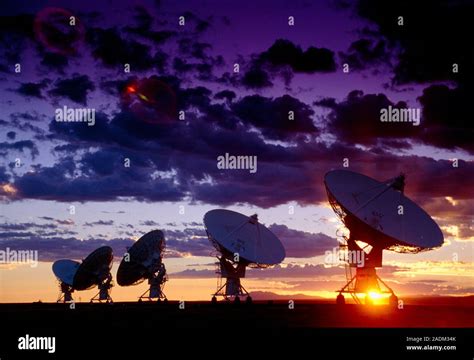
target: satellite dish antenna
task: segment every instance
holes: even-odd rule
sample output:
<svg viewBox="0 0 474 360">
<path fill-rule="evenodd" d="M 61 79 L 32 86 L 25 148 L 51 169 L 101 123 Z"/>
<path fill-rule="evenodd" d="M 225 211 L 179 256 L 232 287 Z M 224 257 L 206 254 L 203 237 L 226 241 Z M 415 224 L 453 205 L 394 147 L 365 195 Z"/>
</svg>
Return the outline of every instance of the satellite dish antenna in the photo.
<svg viewBox="0 0 474 360">
<path fill-rule="evenodd" d="M 69 302 L 73 300 L 72 296 L 72 292 L 74 292 L 73 283 L 74 276 L 76 273 L 80 265 L 80 263 L 76 261 L 64 259 L 54 261 L 52 268 L 53 272 L 58 280 L 60 284 L 60 294 L 56 302 L 62 302 L 60 301 Z"/>
<path fill-rule="evenodd" d="M 120 286 L 127 286 L 136 285 L 148 279 L 149 289 L 139 297 L 139 301 L 146 299 L 150 301 L 154 299 L 161 300 L 167 300 L 163 291 L 165 282 L 168 280 L 164 263 L 162 261 L 163 253 L 165 249 L 165 239 L 162 231 L 158 230 L 154 230 L 142 236 L 137 242 L 136 241 L 124 256 L 117 271 L 117 281 Z"/>
<path fill-rule="evenodd" d="M 356 172 L 344 170 L 335 170 L 327 173 L 324 181 L 329 202 L 333 210 L 349 231 L 349 236 L 340 235 L 339 239 L 341 254 L 345 255 L 347 283 L 340 291 L 336 301 L 341 304 L 345 303 L 343 293 L 349 293 L 357 303 L 362 303 L 359 294 L 364 294 L 366 303 L 372 303 L 372 298 L 384 293 L 390 294 L 390 304 L 396 305 L 399 301 L 392 289 L 378 277 L 375 269 L 382 266 L 382 250 L 387 250 L 403 253 L 416 253 L 433 249 L 442 245 L 444 240 L 443 235 L 439 227 L 431 217 L 420 207 L 404 195 L 405 178 L 403 174 L 387 181 L 381 182 Z"/>
<path fill-rule="evenodd" d="M 91 300 L 91 302 L 97 301 L 113 302 L 108 292 L 112 286 L 112 276 L 110 272 L 113 259 L 113 252 L 111 247 L 104 246 L 97 249 L 87 256 L 81 263 L 71 260 L 59 260 L 53 263 L 53 272 L 60 282 L 61 293 L 58 299 L 58 303 L 62 300 L 65 302 L 73 301 L 72 296 L 72 292 L 86 290 L 90 289 L 97 285 L 100 291 Z"/>
<path fill-rule="evenodd" d="M 209 240 L 219 253 L 217 266 L 219 266 L 217 273 L 220 274 L 220 283 L 217 290 L 212 299 L 215 303 L 217 296 L 222 296 L 227 300 L 240 301 L 240 297 L 246 297 L 247 301 L 252 302 L 249 294 L 241 284 L 241 278 L 245 277 L 246 266 L 259 267 L 268 267 L 282 262 L 285 257 L 285 250 L 279 239 L 269 230 L 258 221 L 257 215 L 247 216 L 233 211 L 217 209 L 205 213 L 204 222 Z M 226 280 L 222 285 L 222 278 Z"/>
</svg>

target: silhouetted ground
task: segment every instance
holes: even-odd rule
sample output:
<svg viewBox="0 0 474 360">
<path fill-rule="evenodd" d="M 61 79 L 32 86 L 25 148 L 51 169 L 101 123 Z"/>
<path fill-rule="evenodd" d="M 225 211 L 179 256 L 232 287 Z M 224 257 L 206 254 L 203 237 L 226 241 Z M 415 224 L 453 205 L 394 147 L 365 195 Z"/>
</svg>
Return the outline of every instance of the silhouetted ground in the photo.
<svg viewBox="0 0 474 360">
<path fill-rule="evenodd" d="M 180 309 L 179 302 L 157 303 L 127 303 L 101 304 L 78 303 L 73 311 L 68 304 L 37 303 L 33 304 L 0 304 L 0 317 L 3 329 L 9 329 L 2 339 L 4 351 L 16 351 L 18 337 L 27 334 L 34 336 L 55 336 L 57 340 L 57 355 L 70 351 L 77 352 L 95 348 L 104 342 L 115 347 L 138 342 L 143 350 L 146 343 L 154 347 L 174 343 L 177 338 L 182 340 L 183 348 L 179 351 L 194 351 L 185 344 L 193 340 L 212 349 L 216 346 L 223 351 L 222 342 L 238 347 L 251 343 L 255 346 L 269 346 L 276 351 L 281 346 L 320 348 L 329 348 L 333 351 L 342 351 L 344 347 L 357 348 L 366 343 L 371 345 L 365 350 L 397 353 L 410 358 L 420 358 L 424 353 L 406 354 L 407 336 L 457 336 L 457 346 L 472 359 L 474 318 L 474 305 L 406 305 L 401 311 L 387 306 L 371 306 L 347 304 L 343 306 L 307 300 L 297 300 L 291 310 L 287 301 L 279 300 L 274 302 L 257 301 L 250 305 L 243 304 L 220 303 L 213 305 L 209 302 L 184 302 L 184 309 Z M 429 357 L 456 358 L 452 353 L 428 353 Z M 17 357 L 4 357 L 0 345 L 0 356 L 2 360 Z M 51 354 L 42 356 L 51 359 Z"/>
<path fill-rule="evenodd" d="M 76 324 L 87 322 L 93 324 L 105 321 L 110 326 L 121 328 L 126 324 L 153 328 L 155 321 L 173 328 L 214 328 L 224 322 L 238 325 L 242 323 L 261 328 L 311 327 L 310 328 L 368 327 L 389 328 L 393 327 L 410 328 L 445 328 L 474 327 L 474 305 L 405 305 L 403 309 L 397 309 L 384 305 L 371 306 L 350 304 L 341 306 L 307 300 L 296 300 L 292 309 L 287 301 L 257 301 L 250 305 L 219 302 L 216 306 L 208 302 L 196 302 L 188 301 L 181 305 L 184 309 L 180 308 L 180 302 L 171 301 L 166 304 L 150 302 L 125 302 L 110 304 L 77 303 L 74 309 L 70 309 L 69 304 L 44 303 L 24 304 L 0 304 L 0 315 L 2 320 L 13 319 L 27 324 L 48 319 L 48 325 L 60 324 L 66 321 Z"/>
</svg>

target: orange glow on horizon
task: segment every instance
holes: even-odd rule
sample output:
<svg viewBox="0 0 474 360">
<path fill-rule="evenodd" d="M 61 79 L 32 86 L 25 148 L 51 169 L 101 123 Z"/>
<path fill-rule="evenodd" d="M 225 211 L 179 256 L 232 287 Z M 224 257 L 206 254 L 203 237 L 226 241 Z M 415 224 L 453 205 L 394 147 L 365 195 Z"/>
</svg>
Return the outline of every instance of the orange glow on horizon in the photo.
<svg viewBox="0 0 474 360">
<path fill-rule="evenodd" d="M 370 290 L 365 296 L 370 298 L 372 304 L 375 305 L 383 305 L 388 303 L 387 299 L 388 297 L 388 295 L 380 292 L 377 290 Z"/>
</svg>

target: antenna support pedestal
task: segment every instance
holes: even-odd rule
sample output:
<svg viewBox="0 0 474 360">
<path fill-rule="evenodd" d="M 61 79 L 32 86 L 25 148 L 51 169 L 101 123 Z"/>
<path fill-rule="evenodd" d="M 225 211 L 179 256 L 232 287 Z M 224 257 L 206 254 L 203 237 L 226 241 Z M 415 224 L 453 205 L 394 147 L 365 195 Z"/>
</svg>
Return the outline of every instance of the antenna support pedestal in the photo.
<svg viewBox="0 0 474 360">
<path fill-rule="evenodd" d="M 152 302 L 155 298 L 157 301 L 167 300 L 166 296 L 163 291 L 164 289 L 164 285 L 167 280 L 166 269 L 162 262 L 159 266 L 158 272 L 151 277 L 150 277 L 148 281 L 149 285 L 149 289 L 139 297 L 139 301 L 143 301 L 144 299 Z"/>
<path fill-rule="evenodd" d="M 220 269 L 218 273 L 225 279 L 225 283 L 219 287 L 214 295 L 215 297 L 219 296 L 223 296 L 227 300 L 243 297 L 251 297 L 247 291 L 241 284 L 241 278 L 245 278 L 245 272 L 247 264 L 243 263 L 237 263 L 236 267 L 232 262 L 227 259 L 223 257 L 219 257 L 219 263 Z"/>
</svg>

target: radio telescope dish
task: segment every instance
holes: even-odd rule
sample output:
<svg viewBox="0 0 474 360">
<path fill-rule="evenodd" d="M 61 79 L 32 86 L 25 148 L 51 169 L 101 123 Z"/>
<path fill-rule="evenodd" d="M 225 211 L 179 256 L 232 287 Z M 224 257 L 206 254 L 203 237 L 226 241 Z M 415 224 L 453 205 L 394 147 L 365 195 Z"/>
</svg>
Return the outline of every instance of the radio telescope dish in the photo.
<svg viewBox="0 0 474 360">
<path fill-rule="evenodd" d="M 62 299 L 64 302 L 68 302 L 72 301 L 72 292 L 74 291 L 73 286 L 74 277 L 80 265 L 80 263 L 76 261 L 66 259 L 62 259 L 54 262 L 52 268 L 54 274 L 57 278 L 60 283 L 60 288 L 61 290 L 60 295 L 57 301 L 60 302 Z"/>
<path fill-rule="evenodd" d="M 156 299 L 159 301 L 163 299 L 166 300 L 166 297 L 163 291 L 164 285 L 167 280 L 166 268 L 162 261 L 163 253 L 165 249 L 165 239 L 162 231 L 158 230 L 154 230 L 142 236 L 137 242 L 136 241 L 124 256 L 117 271 L 117 281 L 120 286 L 127 286 L 136 285 L 148 279 L 149 289 L 139 297 L 139 302 L 143 299 L 151 300 Z"/>
<path fill-rule="evenodd" d="M 71 260 L 58 260 L 53 265 L 53 272 L 60 281 L 61 295 L 58 300 L 58 302 L 62 300 L 65 302 L 73 301 L 71 293 L 75 291 L 87 290 L 97 285 L 99 289 L 99 293 L 92 298 L 91 302 L 96 301 L 100 301 L 112 302 L 109 291 L 112 286 L 112 276 L 110 272 L 113 259 L 113 252 L 111 247 L 104 246 L 97 249 L 87 256 L 81 263 Z"/>
<path fill-rule="evenodd" d="M 266 267 L 277 264 L 283 261 L 285 257 L 285 250 L 279 239 L 268 229 L 259 222 L 257 215 L 247 216 L 230 210 L 216 209 L 205 213 L 204 222 L 209 240 L 219 253 L 217 257 L 219 261 L 219 274 L 226 279 L 225 283 L 219 287 L 212 300 L 216 302 L 216 296 L 222 296 L 226 299 L 234 298 L 235 301 L 240 301 L 240 296 L 246 296 L 249 303 L 252 299 L 241 283 L 240 279 L 245 277 L 246 266 Z"/>
<path fill-rule="evenodd" d="M 356 172 L 344 170 L 329 171 L 325 176 L 325 185 L 329 202 L 334 211 L 349 231 L 349 236 L 340 236 L 341 253 L 346 255 L 347 271 L 347 284 L 339 291 L 338 302 L 344 303 L 343 293 L 349 293 L 357 303 L 361 303 L 358 294 L 365 294 L 366 302 L 370 302 L 370 293 L 390 293 L 390 303 L 396 304 L 398 300 L 394 293 L 377 275 L 375 269 L 382 266 L 382 250 L 387 250 L 403 253 L 415 253 L 432 249 L 441 246 L 444 240 L 442 232 L 434 220 L 420 207 L 404 195 L 405 178 L 403 174 L 387 181 L 381 182 Z M 352 268 L 356 268 L 355 275 L 352 275 Z M 386 290 L 381 290 L 380 282 Z"/>
</svg>

